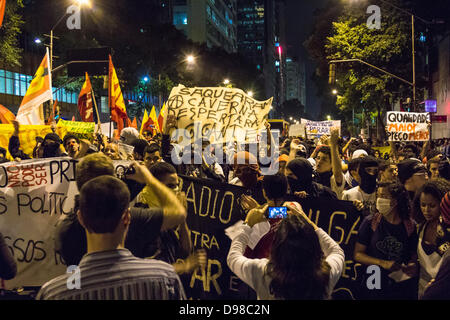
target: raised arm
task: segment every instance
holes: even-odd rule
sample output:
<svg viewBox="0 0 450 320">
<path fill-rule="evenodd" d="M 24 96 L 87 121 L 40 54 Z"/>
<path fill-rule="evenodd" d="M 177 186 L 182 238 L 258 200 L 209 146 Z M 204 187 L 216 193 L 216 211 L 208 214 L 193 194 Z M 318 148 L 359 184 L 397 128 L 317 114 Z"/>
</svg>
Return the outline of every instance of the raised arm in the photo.
<svg viewBox="0 0 450 320">
<path fill-rule="evenodd" d="M 187 212 L 185 208 L 174 193 L 152 175 L 145 165 L 141 165 L 135 161 L 132 166 L 135 168 L 136 172 L 131 175 L 127 175 L 127 178 L 132 179 L 140 183 L 145 184 L 150 188 L 151 188 L 159 202 L 163 211 L 163 221 L 161 230 L 168 230 L 176 227 L 186 221 Z"/>
<path fill-rule="evenodd" d="M 339 156 L 339 152 L 338 148 L 339 148 L 338 142 L 339 138 L 339 129 L 337 128 L 332 128 L 331 131 L 331 136 L 329 140 L 330 144 L 331 153 L 332 169 L 335 180 L 337 185 L 341 185 L 343 181 L 343 174 L 342 169 L 341 160 Z"/>
</svg>

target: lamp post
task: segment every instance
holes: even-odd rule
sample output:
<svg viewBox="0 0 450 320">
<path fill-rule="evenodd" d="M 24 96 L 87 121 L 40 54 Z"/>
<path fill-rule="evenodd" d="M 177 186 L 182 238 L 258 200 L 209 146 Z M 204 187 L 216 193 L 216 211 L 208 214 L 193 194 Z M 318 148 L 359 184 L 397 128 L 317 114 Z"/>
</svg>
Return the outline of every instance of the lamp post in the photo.
<svg viewBox="0 0 450 320">
<path fill-rule="evenodd" d="M 51 28 L 49 38 L 50 36 L 50 45 L 49 47 L 50 55 L 49 59 L 50 63 L 50 70 L 53 70 L 53 39 L 59 39 L 56 37 L 54 37 L 54 31 L 58 25 L 62 22 L 63 19 L 69 15 L 70 14 L 66 11 L 64 15 L 57 21 L 55 25 Z M 74 4 L 78 5 L 81 9 L 82 6 L 86 6 L 91 7 L 91 4 L 89 0 L 76 0 Z"/>
<path fill-rule="evenodd" d="M 393 4 L 385 0 L 380 0 L 383 4 L 388 5 L 397 10 L 403 13 L 411 16 L 411 30 L 412 52 L 412 75 L 413 79 L 412 79 L 413 101 L 413 110 L 416 111 L 415 109 L 416 103 L 416 81 L 415 58 L 415 18 L 416 18 L 426 24 L 432 24 L 432 22 L 426 20 L 418 16 L 417 16 L 412 13 Z"/>
</svg>

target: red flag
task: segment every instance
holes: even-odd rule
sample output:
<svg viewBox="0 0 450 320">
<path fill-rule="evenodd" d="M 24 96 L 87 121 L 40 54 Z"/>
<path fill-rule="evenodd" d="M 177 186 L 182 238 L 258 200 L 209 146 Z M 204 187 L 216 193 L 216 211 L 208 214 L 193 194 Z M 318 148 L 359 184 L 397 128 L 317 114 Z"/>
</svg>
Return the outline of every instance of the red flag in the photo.
<svg viewBox="0 0 450 320">
<path fill-rule="evenodd" d="M 76 121 L 75 116 L 73 116 L 71 121 Z"/>
<path fill-rule="evenodd" d="M 1 27 L 3 22 L 5 11 L 6 4 L 6 0 L 0 0 L 0 27 Z"/>
<path fill-rule="evenodd" d="M 87 71 L 85 75 L 86 79 L 80 92 L 78 100 L 78 106 L 79 112 L 81 116 L 81 121 L 86 122 L 92 122 L 94 121 L 93 114 L 93 106 L 92 91 L 92 87 Z"/>
<path fill-rule="evenodd" d="M 113 65 L 111 56 L 109 56 L 109 103 L 111 114 L 111 120 L 117 123 L 117 127 L 119 135 L 124 126 L 124 120 L 128 118 L 126 109 L 118 78 L 115 69 Z"/>
<path fill-rule="evenodd" d="M 132 122 L 131 124 L 131 128 L 132 127 L 136 129 L 138 129 L 137 126 L 137 121 L 136 117 L 135 117 Z"/>
</svg>

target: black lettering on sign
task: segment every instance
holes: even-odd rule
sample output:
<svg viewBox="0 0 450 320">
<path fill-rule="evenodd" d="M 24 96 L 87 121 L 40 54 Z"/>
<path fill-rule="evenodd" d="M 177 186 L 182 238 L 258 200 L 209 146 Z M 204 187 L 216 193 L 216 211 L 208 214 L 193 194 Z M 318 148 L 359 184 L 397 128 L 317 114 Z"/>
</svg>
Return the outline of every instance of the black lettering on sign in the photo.
<svg viewBox="0 0 450 320">
<path fill-rule="evenodd" d="M 168 109 L 175 110 L 182 107 L 184 105 L 184 101 L 183 96 L 179 95 L 175 95 L 171 97 L 170 97 L 167 104 L 168 108 Z"/>
<path fill-rule="evenodd" d="M 8 184 L 8 178 L 7 169 L 5 167 L 1 166 L 0 169 L 0 188 L 3 188 L 7 186 Z"/>
<path fill-rule="evenodd" d="M 7 201 L 5 196 L 0 196 L 0 215 L 1 215 L 7 212 L 7 204 L 6 206 Z"/>
<path fill-rule="evenodd" d="M 47 254 L 43 247 L 44 243 L 43 241 L 39 241 L 30 239 L 31 240 L 26 240 L 22 238 L 13 239 L 8 236 L 4 236 L 5 240 L 7 244 L 11 242 L 12 246 L 8 245 L 11 252 L 15 259 L 19 262 L 31 263 L 35 261 L 39 262 L 43 260 L 47 257 Z"/>
</svg>

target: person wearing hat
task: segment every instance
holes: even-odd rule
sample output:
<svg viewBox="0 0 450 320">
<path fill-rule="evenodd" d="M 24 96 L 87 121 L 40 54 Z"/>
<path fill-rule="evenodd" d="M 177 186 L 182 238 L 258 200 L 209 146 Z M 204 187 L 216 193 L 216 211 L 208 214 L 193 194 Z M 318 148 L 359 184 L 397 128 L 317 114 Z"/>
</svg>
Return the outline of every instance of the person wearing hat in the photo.
<svg viewBox="0 0 450 320">
<path fill-rule="evenodd" d="M 442 262 L 436 276 L 428 285 L 421 299 L 424 300 L 450 300 L 450 226 L 450 192 L 447 192 L 440 202 L 440 214 L 439 223 L 437 229 L 437 238 L 438 252 L 442 257 Z"/>
<path fill-rule="evenodd" d="M 397 165 L 398 169 L 398 178 L 400 183 L 404 185 L 410 196 L 410 200 L 414 199 L 415 192 L 424 184 L 428 181 L 428 175 L 427 168 L 423 165 L 421 161 L 415 158 L 411 158 L 402 161 Z"/>
</svg>

